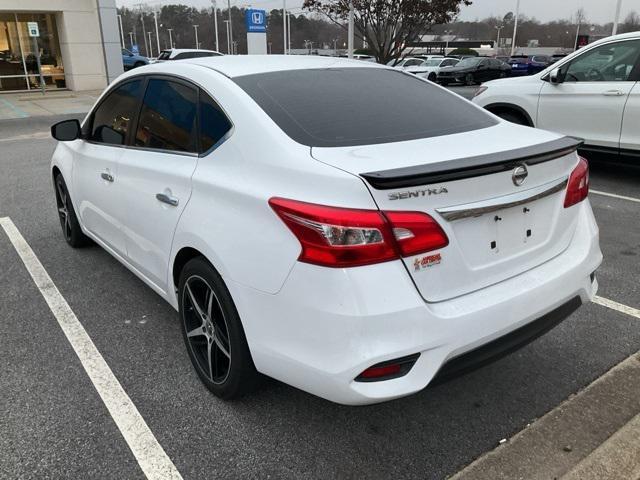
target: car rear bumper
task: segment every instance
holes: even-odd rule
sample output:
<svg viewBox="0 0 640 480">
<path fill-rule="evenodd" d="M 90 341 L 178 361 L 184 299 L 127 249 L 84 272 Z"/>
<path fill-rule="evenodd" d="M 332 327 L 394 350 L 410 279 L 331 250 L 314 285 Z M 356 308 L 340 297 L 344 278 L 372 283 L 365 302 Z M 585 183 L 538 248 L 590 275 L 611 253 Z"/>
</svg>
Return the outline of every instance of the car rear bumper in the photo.
<svg viewBox="0 0 640 480">
<path fill-rule="evenodd" d="M 589 202 L 585 201 L 575 207 L 580 209 L 578 225 L 570 246 L 560 255 L 529 271 L 481 290 L 439 303 L 426 303 L 420 296 L 403 265 L 400 261 L 350 269 L 328 269 L 302 263 L 296 264 L 280 292 L 270 295 L 230 282 L 229 286 L 241 317 L 256 367 L 260 372 L 334 402 L 354 405 L 375 403 L 412 394 L 424 388 L 440 373 L 440 378 L 463 371 L 498 354 L 511 351 L 550 328 L 571 313 L 579 304 L 590 301 L 596 293 L 597 283 L 591 276 L 601 262 L 597 228 Z M 378 363 L 415 354 L 420 354 L 410 371 L 402 377 L 376 382 L 359 382 L 354 380 L 362 371 Z"/>
</svg>

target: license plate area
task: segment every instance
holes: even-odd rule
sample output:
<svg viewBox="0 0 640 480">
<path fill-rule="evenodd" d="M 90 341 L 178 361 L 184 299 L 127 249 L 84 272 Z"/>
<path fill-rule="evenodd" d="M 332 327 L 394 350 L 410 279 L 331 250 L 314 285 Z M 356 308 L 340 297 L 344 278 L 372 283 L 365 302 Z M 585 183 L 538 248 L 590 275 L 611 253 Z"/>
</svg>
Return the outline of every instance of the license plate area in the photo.
<svg viewBox="0 0 640 480">
<path fill-rule="evenodd" d="M 551 196 L 513 207 L 499 210 L 474 217 L 462 219 L 452 222 L 456 239 L 467 264 L 474 269 L 479 269 L 498 262 L 507 262 L 541 246 L 548 241 L 552 233 L 556 200 L 555 196 Z"/>
</svg>

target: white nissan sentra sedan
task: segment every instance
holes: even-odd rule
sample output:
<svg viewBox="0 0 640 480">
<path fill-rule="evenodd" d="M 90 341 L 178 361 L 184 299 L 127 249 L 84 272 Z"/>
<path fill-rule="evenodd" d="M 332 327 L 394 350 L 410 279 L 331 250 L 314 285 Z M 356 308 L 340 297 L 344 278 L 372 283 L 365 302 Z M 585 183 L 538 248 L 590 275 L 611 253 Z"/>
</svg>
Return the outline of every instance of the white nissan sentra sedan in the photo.
<svg viewBox="0 0 640 480">
<path fill-rule="evenodd" d="M 347 60 L 317 57 L 229 56 L 155 64 L 126 73 L 110 85 L 81 124 L 73 119 L 52 126 L 52 135 L 60 141 L 52 158 L 51 171 L 64 238 L 74 248 L 94 240 L 178 310 L 187 350 L 198 375 L 213 394 L 230 399 L 253 389 L 262 373 L 321 397 L 344 404 L 369 404 L 408 395 L 425 388 L 434 378 L 446 378 L 520 347 L 564 319 L 596 294 L 595 272 L 601 261 L 597 227 L 588 199 L 588 164 L 576 154 L 577 140 L 507 122 L 436 85 L 393 68 Z"/>
</svg>

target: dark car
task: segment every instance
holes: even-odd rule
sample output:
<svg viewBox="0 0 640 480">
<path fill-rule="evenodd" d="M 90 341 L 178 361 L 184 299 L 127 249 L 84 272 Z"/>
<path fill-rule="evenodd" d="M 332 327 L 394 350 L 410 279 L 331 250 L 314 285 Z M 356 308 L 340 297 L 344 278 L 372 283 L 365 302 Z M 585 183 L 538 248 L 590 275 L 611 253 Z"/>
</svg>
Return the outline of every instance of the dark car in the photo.
<svg viewBox="0 0 640 480">
<path fill-rule="evenodd" d="M 438 74 L 437 78 L 437 82 L 444 85 L 452 83 L 462 83 L 466 85 L 472 85 L 499 78 L 504 78 L 510 75 L 511 68 L 509 65 L 499 60 L 491 58 L 474 57 L 464 59 L 455 66 L 442 68 Z"/>
<path fill-rule="evenodd" d="M 510 57 L 508 63 L 511 67 L 512 71 L 511 75 L 516 76 L 533 75 L 545 69 L 553 62 L 550 56 L 544 55 L 517 55 Z"/>
</svg>

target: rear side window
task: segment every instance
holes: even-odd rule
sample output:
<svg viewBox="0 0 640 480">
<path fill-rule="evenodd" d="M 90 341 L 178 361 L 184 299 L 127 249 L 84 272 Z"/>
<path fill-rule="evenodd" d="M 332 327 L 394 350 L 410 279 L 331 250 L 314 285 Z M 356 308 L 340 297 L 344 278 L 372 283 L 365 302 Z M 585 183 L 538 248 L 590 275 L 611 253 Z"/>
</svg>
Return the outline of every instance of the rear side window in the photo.
<svg viewBox="0 0 640 480">
<path fill-rule="evenodd" d="M 149 148 L 180 152 L 196 152 L 195 132 L 197 97 L 197 91 L 193 88 L 180 83 L 162 79 L 151 79 L 148 83 L 144 98 L 134 142 L 135 146 Z"/>
<path fill-rule="evenodd" d="M 197 52 L 184 52 L 177 54 L 174 58 L 174 60 L 186 59 L 193 58 L 200 56 Z"/>
<path fill-rule="evenodd" d="M 199 105 L 200 111 L 200 153 L 207 152 L 225 136 L 232 126 L 228 118 L 222 110 L 211 97 L 201 90 L 200 93 L 200 101 Z"/>
<path fill-rule="evenodd" d="M 487 114 L 458 97 L 411 75 L 396 70 L 379 68 L 316 69 L 273 72 L 237 77 L 233 80 L 247 92 L 287 135 L 297 142 L 307 146 L 330 147 L 386 143 L 432 137 L 475 130 L 492 126 L 498 123 Z"/>
<path fill-rule="evenodd" d="M 124 84 L 118 87 L 110 93 L 107 96 L 100 104 L 93 114 L 90 134 L 88 139 L 94 142 L 115 145 L 126 145 L 132 120 L 136 113 L 142 86 L 142 80 L 135 80 Z"/>
</svg>

